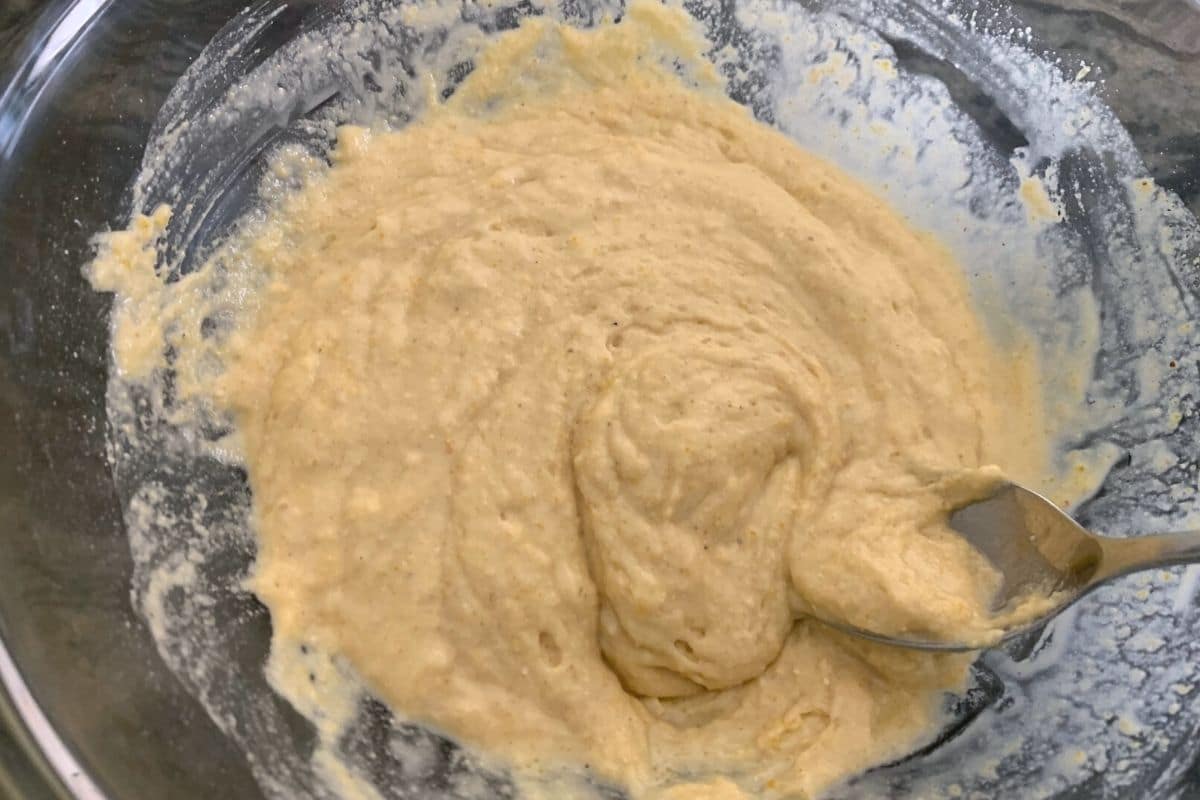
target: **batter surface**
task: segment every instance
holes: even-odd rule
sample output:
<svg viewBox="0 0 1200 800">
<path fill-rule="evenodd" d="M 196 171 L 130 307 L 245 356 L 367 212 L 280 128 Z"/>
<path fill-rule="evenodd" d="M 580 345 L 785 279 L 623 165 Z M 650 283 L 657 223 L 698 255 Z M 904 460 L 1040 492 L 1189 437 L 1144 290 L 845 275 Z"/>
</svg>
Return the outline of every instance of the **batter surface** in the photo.
<svg viewBox="0 0 1200 800">
<path fill-rule="evenodd" d="M 333 164 L 229 244 L 217 259 L 260 276 L 252 313 L 223 346 L 224 372 L 199 387 L 236 413 L 255 501 L 260 548 L 253 588 L 271 609 L 277 660 L 302 647 L 335 654 L 401 715 L 436 726 L 518 767 L 527 784 L 561 797 L 582 772 L 645 797 L 810 796 L 840 778 L 909 749 L 931 734 L 945 692 L 961 688 L 968 659 L 887 649 L 844 637 L 810 619 L 812 613 L 879 630 L 986 636 L 996 575 L 946 527 L 947 512 L 1000 477 L 1036 475 L 1045 456 L 1029 359 L 994 347 L 972 309 L 962 272 L 946 251 L 842 172 L 802 151 L 720 94 L 694 59 L 700 43 L 676 14 L 636 4 L 620 23 L 585 32 L 533 20 L 497 40 L 453 97 L 398 133 L 343 128 Z M 95 269 L 97 285 L 116 284 L 147 261 L 117 240 Z"/>
</svg>

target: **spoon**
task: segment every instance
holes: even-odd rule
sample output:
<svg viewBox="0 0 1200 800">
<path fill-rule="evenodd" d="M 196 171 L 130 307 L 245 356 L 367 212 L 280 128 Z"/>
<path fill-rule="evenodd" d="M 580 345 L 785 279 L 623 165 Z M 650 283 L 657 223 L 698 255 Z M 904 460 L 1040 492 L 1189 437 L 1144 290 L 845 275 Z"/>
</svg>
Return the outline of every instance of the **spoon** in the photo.
<svg viewBox="0 0 1200 800">
<path fill-rule="evenodd" d="M 986 642 L 954 642 L 908 633 L 893 635 L 865 630 L 841 622 L 826 622 L 843 631 L 888 644 L 918 649 L 963 652 L 994 646 L 1045 624 L 1093 589 L 1121 576 L 1139 571 L 1200 561 L 1200 531 L 1117 539 L 1089 533 L 1049 499 L 1016 484 L 1004 483 L 983 499 L 952 512 L 949 525 L 983 554 L 1001 574 L 1002 584 L 992 604 L 1001 628 L 997 636 Z M 1004 610 L 1033 599 L 1039 606 L 1033 616 L 1015 616 L 1005 625 Z"/>
</svg>

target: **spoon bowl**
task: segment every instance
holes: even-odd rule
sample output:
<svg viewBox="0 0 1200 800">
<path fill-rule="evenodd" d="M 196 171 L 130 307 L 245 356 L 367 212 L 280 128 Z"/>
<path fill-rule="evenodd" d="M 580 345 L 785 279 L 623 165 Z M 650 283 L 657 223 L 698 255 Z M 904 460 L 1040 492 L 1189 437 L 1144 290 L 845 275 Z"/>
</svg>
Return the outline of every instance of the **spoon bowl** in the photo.
<svg viewBox="0 0 1200 800">
<path fill-rule="evenodd" d="M 1021 486 L 1005 482 L 984 498 L 953 511 L 949 525 L 990 561 L 1003 580 L 991 606 L 1000 628 L 991 640 L 970 642 L 935 639 L 911 633 L 894 635 L 823 619 L 827 624 L 851 634 L 895 646 L 934 651 L 963 652 L 990 648 L 1045 624 L 1089 592 L 1118 577 L 1139 571 L 1200 561 L 1200 531 L 1121 538 L 1102 536 L 1087 531 L 1048 498 Z M 1032 614 L 1005 614 L 1006 610 L 1032 605 L 1038 610 Z"/>
</svg>

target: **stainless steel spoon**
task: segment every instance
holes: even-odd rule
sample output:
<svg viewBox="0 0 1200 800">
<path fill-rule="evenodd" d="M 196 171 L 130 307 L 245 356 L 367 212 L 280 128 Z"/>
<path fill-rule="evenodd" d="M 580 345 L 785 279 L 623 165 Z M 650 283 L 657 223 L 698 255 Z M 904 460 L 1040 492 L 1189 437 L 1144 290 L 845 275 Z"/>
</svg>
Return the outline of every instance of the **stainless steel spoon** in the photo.
<svg viewBox="0 0 1200 800">
<path fill-rule="evenodd" d="M 968 651 L 994 646 L 1046 623 L 1090 591 L 1119 576 L 1143 570 L 1200 561 L 1200 531 L 1119 539 L 1091 534 L 1047 498 L 1017 485 L 1006 482 L 985 498 L 953 512 L 949 524 L 988 559 L 1001 574 L 1004 581 L 993 603 L 993 611 L 1003 609 L 1011 602 L 1032 596 L 1053 598 L 1053 606 L 1040 615 L 1005 629 L 994 641 L 979 643 L 944 641 L 907 634 L 893 636 L 832 621 L 826 623 L 853 634 L 889 644 L 925 650 Z"/>
</svg>

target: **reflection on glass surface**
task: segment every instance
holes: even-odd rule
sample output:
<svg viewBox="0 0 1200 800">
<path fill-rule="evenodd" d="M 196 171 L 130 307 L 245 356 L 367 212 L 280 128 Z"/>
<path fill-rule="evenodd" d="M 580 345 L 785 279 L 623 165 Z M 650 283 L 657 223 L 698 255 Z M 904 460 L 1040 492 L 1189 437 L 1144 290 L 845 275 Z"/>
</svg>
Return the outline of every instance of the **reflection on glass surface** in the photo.
<svg viewBox="0 0 1200 800">
<path fill-rule="evenodd" d="M 43 13 L 47 31 L 33 34 L 25 44 L 29 49 L 28 57 L 17 68 L 0 97 L 0 157 L 11 157 L 17 134 L 52 77 L 54 68 L 70 56 L 72 47 L 81 42 L 91 24 L 112 0 L 78 0 L 73 3 L 55 6 Z M 55 21 L 54 17 L 60 7 L 63 15 Z"/>
</svg>

